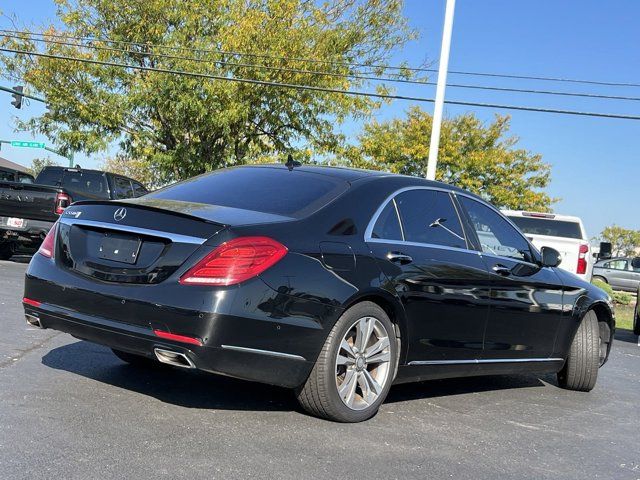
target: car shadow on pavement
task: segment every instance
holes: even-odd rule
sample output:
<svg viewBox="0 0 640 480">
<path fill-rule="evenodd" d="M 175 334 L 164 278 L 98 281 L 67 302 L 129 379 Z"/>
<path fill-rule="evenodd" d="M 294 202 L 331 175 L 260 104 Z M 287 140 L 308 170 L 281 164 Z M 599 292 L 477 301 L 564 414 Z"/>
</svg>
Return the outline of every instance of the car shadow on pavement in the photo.
<svg viewBox="0 0 640 480">
<path fill-rule="evenodd" d="M 615 340 L 625 342 L 633 343 L 638 344 L 639 339 L 638 335 L 635 335 L 632 330 L 621 329 L 617 328 L 614 335 Z"/>
<path fill-rule="evenodd" d="M 188 408 L 207 409 L 263 411 L 301 411 L 291 390 L 268 385 L 240 380 L 204 372 L 183 370 L 158 363 L 157 368 L 151 367 L 146 368 L 129 365 L 118 359 L 109 348 L 83 341 L 77 342 L 53 349 L 42 358 L 42 363 L 51 368 L 62 370 L 111 385 L 153 397 L 161 401 Z M 515 375 L 509 376 L 475 377 L 447 379 L 397 385 L 392 388 L 385 403 L 390 403 L 491 391 L 546 386 L 538 377 L 532 376 Z M 554 385 L 554 376 L 550 376 L 544 380 Z"/>
<path fill-rule="evenodd" d="M 284 411 L 299 410 L 297 403 L 288 389 L 235 379 L 203 372 L 185 370 L 158 363 L 157 366 L 140 367 L 127 364 L 117 358 L 108 348 L 85 341 L 79 341 L 52 350 L 42 357 L 42 363 L 48 367 L 69 372 L 104 383 L 152 397 L 164 402 L 188 408 L 263 411 Z"/>
</svg>

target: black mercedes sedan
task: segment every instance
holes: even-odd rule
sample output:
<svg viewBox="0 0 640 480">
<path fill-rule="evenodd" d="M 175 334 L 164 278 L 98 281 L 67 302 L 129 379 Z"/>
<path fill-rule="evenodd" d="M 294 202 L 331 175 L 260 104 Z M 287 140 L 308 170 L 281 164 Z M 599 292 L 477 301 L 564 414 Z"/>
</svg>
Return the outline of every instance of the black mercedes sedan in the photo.
<svg viewBox="0 0 640 480">
<path fill-rule="evenodd" d="M 393 383 L 449 377 L 517 373 L 557 373 L 560 387 L 589 392 L 610 352 L 615 323 L 611 300 L 604 292 L 558 267 L 559 253 L 546 247 L 539 252 L 511 222 L 482 198 L 446 184 L 387 173 L 327 167 L 270 165 L 238 167 L 208 173 L 132 200 L 79 202 L 66 209 L 28 266 L 23 303 L 28 324 L 60 330 L 78 338 L 108 346 L 124 362 L 152 366 L 158 362 L 292 388 L 302 406 L 314 415 L 342 422 L 358 422 L 375 415 Z"/>
</svg>

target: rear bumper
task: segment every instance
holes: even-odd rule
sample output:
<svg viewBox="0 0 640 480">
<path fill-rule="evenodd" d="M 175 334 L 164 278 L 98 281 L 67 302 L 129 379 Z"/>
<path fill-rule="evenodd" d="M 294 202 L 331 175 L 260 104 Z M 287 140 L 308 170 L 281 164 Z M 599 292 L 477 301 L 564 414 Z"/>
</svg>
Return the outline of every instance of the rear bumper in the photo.
<svg viewBox="0 0 640 480">
<path fill-rule="evenodd" d="M 9 227 L 7 222 L 9 217 L 0 217 L 0 240 L 8 241 L 12 241 L 20 243 L 39 243 L 46 235 L 51 228 L 54 222 L 33 220 L 29 219 L 24 219 L 25 224 L 21 228 L 13 227 Z"/>
<path fill-rule="evenodd" d="M 68 333 L 77 338 L 139 355 L 155 358 L 154 349 L 159 348 L 184 354 L 197 369 L 218 374 L 290 388 L 294 388 L 302 384 L 308 376 L 314 363 L 299 355 L 267 350 L 255 349 L 238 345 L 201 346 L 163 339 L 156 336 L 152 328 L 129 324 L 109 319 L 86 315 L 49 304 L 41 304 L 37 307 L 25 304 L 25 314 L 37 317 L 42 328 L 49 328 Z"/>
</svg>

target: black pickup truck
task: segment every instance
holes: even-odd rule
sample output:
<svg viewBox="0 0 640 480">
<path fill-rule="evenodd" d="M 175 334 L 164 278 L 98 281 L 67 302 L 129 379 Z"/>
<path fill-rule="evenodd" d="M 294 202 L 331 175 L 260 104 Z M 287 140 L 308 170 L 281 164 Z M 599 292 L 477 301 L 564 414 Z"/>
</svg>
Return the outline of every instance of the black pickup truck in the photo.
<svg viewBox="0 0 640 480">
<path fill-rule="evenodd" d="M 137 197 L 147 193 L 147 189 L 139 182 L 123 176 L 96 170 L 50 166 L 43 169 L 36 178 L 34 184 L 0 180 L 0 259 L 7 259 L 20 250 L 28 251 L 37 248 L 59 215 L 73 202 L 83 200 L 110 200 Z"/>
</svg>

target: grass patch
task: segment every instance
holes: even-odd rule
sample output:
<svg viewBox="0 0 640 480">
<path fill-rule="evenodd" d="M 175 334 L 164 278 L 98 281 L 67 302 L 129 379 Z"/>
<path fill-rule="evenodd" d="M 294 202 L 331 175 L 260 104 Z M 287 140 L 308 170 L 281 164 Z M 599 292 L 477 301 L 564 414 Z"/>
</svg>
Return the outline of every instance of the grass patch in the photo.
<svg viewBox="0 0 640 480">
<path fill-rule="evenodd" d="M 634 313 L 635 305 L 620 305 L 615 305 L 616 323 L 616 328 L 620 329 L 633 330 L 633 317 Z"/>
</svg>

